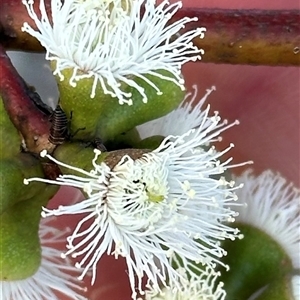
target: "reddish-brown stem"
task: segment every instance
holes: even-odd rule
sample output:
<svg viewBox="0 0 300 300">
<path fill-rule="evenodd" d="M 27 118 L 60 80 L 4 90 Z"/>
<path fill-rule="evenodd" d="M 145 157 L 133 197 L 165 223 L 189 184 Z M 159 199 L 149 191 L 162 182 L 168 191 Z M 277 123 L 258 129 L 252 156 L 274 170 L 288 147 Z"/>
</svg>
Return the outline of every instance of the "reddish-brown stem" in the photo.
<svg viewBox="0 0 300 300">
<path fill-rule="evenodd" d="M 43 52 L 44 48 L 40 44 L 38 40 L 26 33 L 21 31 L 21 26 L 22 28 L 24 21 L 34 28 L 36 28 L 34 21 L 30 18 L 27 12 L 26 7 L 22 4 L 22 0 L 1 0 L 0 5 L 0 42 L 6 49 L 11 50 L 31 51 L 38 52 Z M 39 7 L 39 1 L 35 1 L 35 5 L 34 6 L 38 16 L 40 12 Z M 51 12 L 50 6 L 51 0 L 45 0 L 47 11 Z"/>
<path fill-rule="evenodd" d="M 202 61 L 205 62 L 239 64 L 266 65 L 274 65 L 296 66 L 300 65 L 300 10 L 279 10 L 275 11 L 263 10 L 234 10 L 212 9 L 190 8 L 182 8 L 174 17 L 171 22 L 175 21 L 186 16 L 191 17 L 197 17 L 198 21 L 187 24 L 187 27 L 183 30 L 188 30 L 203 26 L 207 28 L 207 33 L 204 40 L 195 39 L 195 44 L 206 51 Z M 43 51 L 43 49 L 35 38 L 21 31 L 22 24 L 26 21 L 34 28 L 36 27 L 34 23 L 28 14 L 21 0 L 2 0 L 0 4 L 0 41 L 6 49 L 28 51 Z M 50 16 L 50 0 L 45 0 L 47 11 Z M 39 14 L 38 1 L 35 1 L 36 14 Z"/>
<path fill-rule="evenodd" d="M 0 94 L 2 98 L 4 106 L 13 124 L 23 136 L 28 151 L 34 153 L 38 154 L 45 149 L 52 153 L 55 146 L 48 141 L 50 125 L 48 115 L 42 112 L 36 105 L 34 100 L 37 96 L 27 85 L 17 72 L 13 66 L 3 47 L 0 44 Z"/>
<path fill-rule="evenodd" d="M 190 17 L 198 17 L 198 21 L 187 24 L 185 31 L 197 28 L 202 26 L 208 28 L 204 39 L 195 39 L 194 42 L 197 46 L 206 50 L 202 62 L 259 65 L 287 65 L 296 66 L 300 65 L 300 10 L 280 10 L 276 11 L 254 10 L 229 10 L 192 8 L 194 9 L 182 9 L 176 15 L 177 19 L 187 16 Z"/>
</svg>

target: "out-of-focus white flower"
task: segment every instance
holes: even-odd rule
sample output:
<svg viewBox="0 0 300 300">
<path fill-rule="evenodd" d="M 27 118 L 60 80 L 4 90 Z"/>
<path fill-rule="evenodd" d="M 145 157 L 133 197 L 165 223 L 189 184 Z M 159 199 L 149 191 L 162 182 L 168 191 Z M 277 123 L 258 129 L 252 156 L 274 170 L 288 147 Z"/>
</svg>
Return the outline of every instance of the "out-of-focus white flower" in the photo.
<svg viewBox="0 0 300 300">
<path fill-rule="evenodd" d="M 257 177 L 251 174 L 252 170 L 248 170 L 236 179 L 236 182 L 241 182 L 246 183 L 243 189 L 237 191 L 238 198 L 247 204 L 247 207 L 239 206 L 235 209 L 240 213 L 236 221 L 249 224 L 263 231 L 272 237 L 284 249 L 291 259 L 293 264 L 294 268 L 300 268 L 300 258 L 299 254 L 300 244 L 300 190 L 291 183 L 289 185 L 286 180 L 279 174 L 274 173 L 269 170 L 264 172 Z"/>
<path fill-rule="evenodd" d="M 181 75 L 181 66 L 186 62 L 200 59 L 204 51 L 191 44 L 194 37 L 204 38 L 205 28 L 201 28 L 178 35 L 179 31 L 188 23 L 198 19 L 186 17 L 170 24 L 170 20 L 182 6 L 181 2 L 171 4 L 166 0 L 156 6 L 156 0 L 107 0 L 103 1 L 81 0 L 51 0 L 51 19 L 47 16 L 44 0 L 40 1 L 41 18 L 36 14 L 33 7 L 34 0 L 23 0 L 30 17 L 35 21 L 38 31 L 34 30 L 28 23 L 24 23 L 22 30 L 37 38 L 46 49 L 46 58 L 57 62 L 54 72 L 63 80 L 62 70 L 72 68 L 73 72 L 70 82 L 71 86 L 76 86 L 76 81 L 85 78 L 94 78 L 91 97 L 95 96 L 96 85 L 100 84 L 105 93 L 118 98 L 120 104 L 127 103 L 132 105 L 132 94 L 124 91 L 124 84 L 133 87 L 142 95 L 144 103 L 148 99 L 143 87 L 137 84 L 133 77 L 140 78 L 155 89 L 158 95 L 162 93 L 157 86 L 144 75 L 148 74 L 173 82 L 184 89 L 184 81 Z M 161 70 L 167 70 L 171 75 L 162 75 Z"/>
<path fill-rule="evenodd" d="M 217 279 L 220 274 L 216 272 L 211 269 L 207 269 L 197 276 L 195 275 L 188 279 L 188 274 L 186 274 L 186 270 L 183 268 L 178 270 L 178 272 L 183 274 L 182 278 L 180 278 L 180 289 L 164 288 L 160 291 L 155 290 L 150 287 L 145 293 L 145 300 L 225 300 L 226 293 L 223 288 L 223 283 L 221 282 L 217 283 Z"/>
<path fill-rule="evenodd" d="M 41 265 L 34 275 L 24 280 L 6 281 L 0 281 L 1 300 L 44 300 L 55 299 L 59 300 L 63 296 L 67 299 L 83 300 L 88 298 L 82 296 L 85 290 L 82 286 L 82 282 L 79 282 L 75 275 L 79 275 L 79 270 L 72 266 L 69 260 L 64 260 L 61 258 L 62 244 L 67 233 L 56 229 L 55 229 L 48 225 L 46 221 L 42 220 L 40 224 L 39 234 L 42 254 Z"/>
<path fill-rule="evenodd" d="M 294 275 L 291 280 L 292 284 L 292 293 L 294 297 L 295 300 L 300 299 L 300 275 Z"/>
<path fill-rule="evenodd" d="M 93 165 L 94 169 L 89 172 L 60 162 L 44 152 L 43 154 L 58 164 L 69 168 L 78 172 L 79 176 L 63 175 L 54 181 L 37 178 L 28 179 L 24 182 L 39 181 L 82 188 L 87 194 L 87 199 L 76 204 L 52 210 L 44 209 L 43 216 L 88 213 L 78 224 L 74 232 L 68 239 L 68 250 L 65 255 L 72 254 L 73 257 L 81 257 L 78 267 L 85 266 L 81 278 L 91 267 L 93 272 L 92 283 L 95 279 L 97 264 L 104 253 L 125 257 L 127 263 L 130 282 L 133 293 L 132 298 L 136 297 L 135 286 L 142 295 L 142 279 L 145 274 L 153 288 L 158 289 L 160 284 L 180 287 L 178 281 L 180 276 L 170 263 L 169 256 L 176 254 L 182 259 L 204 264 L 212 268 L 218 263 L 222 264 L 220 258 L 227 253 L 221 247 L 221 240 L 240 237 L 238 230 L 226 224 L 234 221 L 236 213 L 230 209 L 237 199 L 234 191 L 240 187 L 226 180 L 223 175 L 224 171 L 229 168 L 231 159 L 221 162 L 222 155 L 230 150 L 233 145 L 221 152 L 216 151 L 213 145 L 208 150 L 201 147 L 217 139 L 220 133 L 235 124 L 220 123 L 220 117 L 216 115 L 209 117 L 209 106 L 203 115 L 197 127 L 180 136 L 168 136 L 157 149 L 151 152 L 144 152 L 139 158 L 133 159 L 130 150 L 112 168 L 104 162 L 96 164 L 100 151 L 96 150 Z"/>
</svg>

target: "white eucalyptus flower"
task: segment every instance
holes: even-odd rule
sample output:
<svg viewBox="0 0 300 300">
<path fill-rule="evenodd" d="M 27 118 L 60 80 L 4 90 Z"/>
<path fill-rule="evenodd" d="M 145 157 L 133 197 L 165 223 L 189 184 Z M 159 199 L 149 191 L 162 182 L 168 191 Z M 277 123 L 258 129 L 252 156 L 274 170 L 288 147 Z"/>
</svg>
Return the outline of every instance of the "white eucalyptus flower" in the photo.
<svg viewBox="0 0 300 300">
<path fill-rule="evenodd" d="M 111 168 L 105 161 L 97 165 L 97 158 L 100 154 L 100 150 L 95 150 L 95 157 L 92 163 L 94 169 L 89 172 L 60 162 L 44 152 L 42 154 L 58 164 L 79 172 L 78 176 L 62 175 L 55 181 L 37 178 L 25 180 L 26 185 L 31 181 L 38 181 L 81 188 L 87 193 L 87 199 L 69 206 L 61 206 L 54 210 L 44 209 L 43 216 L 88 213 L 78 224 L 72 235 L 67 240 L 68 251 L 64 254 L 81 258 L 76 266 L 85 268 L 80 279 L 92 267 L 92 284 L 95 280 L 97 265 L 104 253 L 125 257 L 127 264 L 130 283 L 133 292 L 132 297 L 137 298 L 136 287 L 139 293 L 143 294 L 142 279 L 146 274 L 152 287 L 159 290 L 160 284 L 180 287 L 178 281 L 181 276 L 172 266 L 169 258 L 174 254 L 182 259 L 207 265 L 212 268 L 221 263 L 220 258 L 227 253 L 221 247 L 221 240 L 240 238 L 239 231 L 226 224 L 233 222 L 237 213 L 231 209 L 237 199 L 235 192 L 241 185 L 237 186 L 232 181 L 228 182 L 223 175 L 225 170 L 235 166 L 230 164 L 231 159 L 221 162 L 222 156 L 234 146 L 231 145 L 220 153 L 212 146 L 208 149 L 201 148 L 216 140 L 220 133 L 234 125 L 221 122 L 218 115 L 208 117 L 209 109 L 208 105 L 197 128 L 193 128 L 183 135 L 166 137 L 159 147 L 150 153 L 139 149 L 142 154 L 137 158 L 132 158 L 131 149 Z"/>
<path fill-rule="evenodd" d="M 34 275 L 24 280 L 6 281 L 0 281 L 1 300 L 6 300 L 59 300 L 63 296 L 67 299 L 83 300 L 87 298 L 81 295 L 86 291 L 76 277 L 79 273 L 79 270 L 72 266 L 69 260 L 63 260 L 61 257 L 61 246 L 66 233 L 53 228 L 46 223 L 43 219 L 40 224 L 39 234 L 42 254 L 41 265 Z"/>
<path fill-rule="evenodd" d="M 243 189 L 238 190 L 237 194 L 240 200 L 247 203 L 247 207 L 237 206 L 236 210 L 240 213 L 236 221 L 249 224 L 263 231 L 272 237 L 284 249 L 291 259 L 293 264 L 294 268 L 300 268 L 300 258 L 299 254 L 300 244 L 300 190 L 291 183 L 289 185 L 286 180 L 280 175 L 269 170 L 264 172 L 256 178 L 253 174 L 251 170 L 247 170 L 239 177 L 235 181 L 246 183 Z"/>
<path fill-rule="evenodd" d="M 132 94 L 124 91 L 124 84 L 134 88 L 143 96 L 143 102 L 147 102 L 147 96 L 143 88 L 136 83 L 132 77 L 140 78 L 155 89 L 158 95 L 162 93 L 154 83 L 145 77 L 146 73 L 173 82 L 184 89 L 184 81 L 181 75 L 181 68 L 184 63 L 200 59 L 204 51 L 191 44 L 194 37 L 204 38 L 205 28 L 200 28 L 178 35 L 179 31 L 188 23 L 198 19 L 187 17 L 169 24 L 170 20 L 182 6 L 181 2 L 171 4 L 166 0 L 156 6 L 156 0 L 105 0 L 100 1 L 86 0 L 51 0 L 52 20 L 48 18 L 45 7 L 44 0 L 40 1 L 41 18 L 35 13 L 32 0 L 23 0 L 30 17 L 35 21 L 38 31 L 34 30 L 28 23 L 24 23 L 22 30 L 37 38 L 46 49 L 46 59 L 56 61 L 54 73 L 64 80 L 62 70 L 73 68 L 73 74 L 69 81 L 71 86 L 76 86 L 76 81 L 85 78 L 94 78 L 90 97 L 95 97 L 96 86 L 100 84 L 104 92 L 118 98 L 120 104 L 127 103 L 132 105 Z M 161 70 L 167 70 L 171 75 L 162 75 Z"/>
<path fill-rule="evenodd" d="M 223 288 L 223 283 L 221 282 L 217 283 L 218 276 L 220 276 L 220 272 L 216 272 L 211 269 L 204 270 L 199 276 L 192 276 L 189 280 L 187 274 L 185 273 L 185 269 L 179 269 L 178 272 L 183 274 L 183 278 L 180 279 L 180 289 L 163 288 L 163 290 L 159 291 L 149 288 L 145 293 L 145 300 L 225 300 L 226 293 Z"/>
</svg>

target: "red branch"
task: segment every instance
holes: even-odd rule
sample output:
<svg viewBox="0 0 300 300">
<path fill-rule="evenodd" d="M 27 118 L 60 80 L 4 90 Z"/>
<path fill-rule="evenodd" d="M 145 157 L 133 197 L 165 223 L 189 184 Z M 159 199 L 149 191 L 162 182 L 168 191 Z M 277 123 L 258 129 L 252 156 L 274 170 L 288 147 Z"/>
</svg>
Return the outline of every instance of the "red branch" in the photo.
<svg viewBox="0 0 300 300">
<path fill-rule="evenodd" d="M 203 56 L 203 62 L 239 64 L 300 66 L 300 10 L 277 10 L 273 11 L 267 10 L 235 10 L 188 8 L 184 7 L 177 13 L 171 21 L 172 22 L 184 17 L 197 17 L 199 21 L 189 23 L 184 30 L 189 30 L 204 26 L 208 29 L 206 36 L 203 40 L 195 39 L 194 42 L 199 48 L 203 48 L 207 53 Z M 37 28 L 29 16 L 21 0 L 1 0 L 0 7 L 0 42 L 6 49 L 28 51 L 43 51 L 43 49 L 37 40 L 28 34 L 21 31 L 21 28 L 24 22 L 28 22 L 33 28 Z M 45 0 L 47 11 L 50 17 L 51 11 L 51 0 Z M 38 15 L 39 13 L 39 1 L 35 1 L 35 8 Z"/>
<path fill-rule="evenodd" d="M 23 136 L 28 151 L 34 153 L 38 154 L 45 149 L 51 152 L 55 147 L 48 141 L 50 125 L 48 115 L 44 113 L 34 103 L 41 99 L 34 100 L 39 96 L 31 89 L 27 85 L 17 72 L 12 64 L 3 47 L 0 45 L 0 93 L 6 110 L 13 124 Z"/>
<path fill-rule="evenodd" d="M 194 42 L 197 46 L 205 50 L 205 54 L 202 62 L 262 65 L 300 65 L 300 10 L 275 10 L 271 11 L 263 10 L 236 10 L 206 9 L 194 8 L 192 9 L 182 9 L 176 15 L 176 20 L 186 16 L 191 17 L 198 17 L 198 21 L 187 24 L 185 31 L 201 27 L 206 27 L 207 31 L 204 39 L 195 39 Z"/>
</svg>

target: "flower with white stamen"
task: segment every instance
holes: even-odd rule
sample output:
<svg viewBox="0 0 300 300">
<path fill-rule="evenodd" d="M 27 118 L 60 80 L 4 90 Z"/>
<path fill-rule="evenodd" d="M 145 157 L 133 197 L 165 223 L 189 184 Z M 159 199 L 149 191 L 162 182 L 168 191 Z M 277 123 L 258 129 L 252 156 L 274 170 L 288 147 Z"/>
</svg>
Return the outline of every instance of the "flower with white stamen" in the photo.
<svg viewBox="0 0 300 300">
<path fill-rule="evenodd" d="M 291 259 L 294 267 L 300 269 L 300 258 L 299 254 L 300 244 L 300 190 L 291 183 L 289 185 L 286 180 L 280 175 L 269 170 L 264 172 L 256 178 L 253 174 L 251 170 L 247 170 L 240 176 L 236 178 L 236 182 L 246 182 L 245 187 L 237 192 L 239 199 L 247 204 L 247 207 L 238 206 L 236 209 L 239 213 L 237 221 L 251 225 L 263 231 L 269 235 L 284 249 Z"/>
<path fill-rule="evenodd" d="M 224 178 L 224 172 L 235 165 L 230 165 L 231 159 L 220 161 L 224 153 L 228 152 L 233 145 L 219 153 L 213 146 L 205 150 L 202 146 L 207 145 L 216 140 L 220 133 L 234 125 L 221 122 L 218 116 L 208 117 L 209 106 L 205 111 L 198 126 L 179 136 L 167 136 L 159 147 L 151 152 L 138 150 L 141 155 L 133 158 L 135 149 L 130 149 L 112 167 L 104 162 L 96 164 L 101 151 L 95 150 L 95 157 L 92 163 L 94 168 L 90 172 L 62 163 L 44 152 L 43 154 L 56 163 L 78 172 L 78 176 L 70 175 L 62 175 L 54 181 L 38 178 L 32 178 L 25 180 L 26 185 L 31 181 L 36 181 L 82 188 L 87 193 L 87 198 L 79 203 L 68 206 L 61 206 L 57 209 L 51 210 L 44 208 L 43 216 L 88 213 L 78 224 L 74 232 L 67 240 L 68 251 L 64 254 L 80 257 L 77 267 L 85 267 L 82 276 L 91 268 L 93 273 L 92 283 L 95 279 L 98 262 L 105 252 L 116 257 L 122 256 L 126 259 L 133 299 L 137 296 L 135 288 L 142 294 L 142 278 L 146 275 L 154 289 L 160 289 L 160 284 L 180 287 L 178 281 L 181 276 L 171 265 L 169 257 L 175 254 L 182 259 L 208 265 L 212 268 L 221 263 L 220 258 L 227 253 L 221 247 L 221 240 L 240 238 L 239 231 L 225 223 L 234 221 L 237 214 L 230 207 L 238 200 L 234 191 L 240 187 Z"/>
<path fill-rule="evenodd" d="M 222 282 L 217 283 L 217 279 L 220 274 L 210 269 L 205 270 L 198 276 L 192 276 L 189 280 L 184 268 L 177 271 L 183 274 L 183 278 L 180 279 L 180 289 L 164 288 L 160 291 L 158 291 L 150 287 L 149 289 L 145 291 L 145 300 L 224 300 L 226 295 Z"/>
<path fill-rule="evenodd" d="M 28 23 L 24 23 L 22 30 L 37 38 L 46 49 L 46 59 L 57 62 L 54 72 L 62 81 L 64 77 L 62 71 L 70 68 L 74 70 L 69 82 L 71 86 L 76 86 L 76 82 L 84 78 L 93 78 L 93 85 L 90 97 L 95 97 L 95 90 L 99 83 L 105 93 L 118 98 L 120 104 L 127 103 L 132 105 L 132 94 L 124 91 L 126 86 L 134 87 L 142 96 L 143 102 L 147 102 L 148 98 L 143 87 L 136 83 L 134 78 L 140 78 L 155 89 L 159 96 L 162 92 L 146 75 L 152 75 L 161 79 L 174 82 L 184 90 L 184 81 L 181 75 L 181 66 L 189 61 L 194 61 L 201 58 L 203 51 L 192 44 L 192 40 L 197 37 L 204 38 L 205 28 L 200 28 L 180 34 L 178 34 L 187 23 L 198 20 L 186 17 L 170 24 L 170 20 L 182 6 L 181 2 L 171 4 L 166 0 L 156 6 L 156 0 L 108 0 L 104 1 L 80 0 L 51 0 L 51 19 L 47 16 L 44 0 L 40 0 L 41 19 L 35 12 L 33 6 L 34 0 L 23 0 L 30 17 L 35 21 L 38 31 L 34 30 Z M 161 74 L 163 69 L 169 73 Z"/>
<path fill-rule="evenodd" d="M 38 300 L 61 299 L 62 294 L 67 299 L 83 300 L 87 298 L 81 295 L 86 291 L 75 276 L 79 274 L 80 271 L 72 265 L 69 260 L 62 260 L 61 255 L 62 248 L 61 246 L 66 235 L 66 232 L 53 228 L 45 220 L 41 220 L 39 234 L 41 245 L 41 249 L 42 255 L 41 264 L 36 273 L 27 279 L 10 281 L 0 281 L 1 299 L 4 300 Z"/>
</svg>

